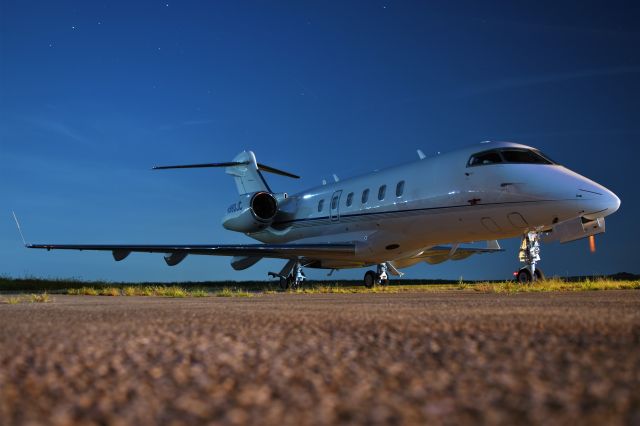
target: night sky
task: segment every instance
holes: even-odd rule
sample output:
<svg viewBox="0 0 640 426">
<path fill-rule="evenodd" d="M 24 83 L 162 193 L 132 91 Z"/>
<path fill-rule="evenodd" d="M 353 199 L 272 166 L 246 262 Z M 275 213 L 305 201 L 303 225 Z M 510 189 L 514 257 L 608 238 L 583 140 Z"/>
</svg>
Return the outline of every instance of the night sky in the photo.
<svg viewBox="0 0 640 426">
<path fill-rule="evenodd" d="M 11 276 L 66 277 L 115 280 L 164 280 L 265 279 L 267 270 L 279 270 L 284 261 L 263 261 L 243 272 L 233 272 L 226 257 L 189 257 L 176 268 L 166 267 L 161 255 L 135 254 L 117 264 L 108 252 L 49 252 L 23 249 L 11 216 L 12 208 L 19 215 L 27 241 L 52 243 L 249 243 L 249 237 L 223 230 L 219 218 L 236 197 L 234 182 L 219 169 L 150 171 L 152 165 L 228 161 L 244 148 L 255 151 L 260 162 L 302 175 L 299 181 L 267 175 L 274 190 L 293 192 L 315 185 L 334 174 L 345 177 L 416 159 L 416 148 L 430 155 L 487 140 L 510 140 L 538 147 L 560 163 L 608 187 L 622 199 L 621 210 L 607 218 L 607 233 L 597 237 L 597 253 L 589 253 L 587 241 L 543 245 L 541 266 L 548 275 L 608 274 L 622 271 L 639 272 L 636 250 L 640 245 L 638 187 L 640 120 L 640 3 L 636 2 L 309 2 L 10 1 L 0 0 L 0 274 Z M 517 266 L 517 239 L 501 242 L 507 252 L 433 266 L 422 264 L 405 270 L 407 278 L 506 279 Z M 362 278 L 364 269 L 334 274 L 338 278 Z M 311 278 L 324 278 L 327 271 L 306 271 Z"/>
</svg>

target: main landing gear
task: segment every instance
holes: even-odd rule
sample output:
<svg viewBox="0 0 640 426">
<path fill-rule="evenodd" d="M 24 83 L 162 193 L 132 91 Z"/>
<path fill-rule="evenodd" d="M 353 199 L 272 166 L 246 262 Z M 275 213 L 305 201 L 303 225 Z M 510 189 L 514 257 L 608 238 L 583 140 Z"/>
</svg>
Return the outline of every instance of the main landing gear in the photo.
<svg viewBox="0 0 640 426">
<path fill-rule="evenodd" d="M 279 277 L 279 286 L 282 290 L 286 290 L 292 288 L 294 289 L 299 288 L 302 283 L 306 278 L 304 273 L 302 264 L 297 260 L 290 260 L 285 266 L 280 273 L 269 272 L 268 275 L 274 277 Z"/>
<path fill-rule="evenodd" d="M 377 285 L 387 285 L 389 281 L 387 271 L 387 267 L 386 263 L 377 264 L 377 268 L 376 272 L 370 270 L 365 273 L 364 280 L 364 284 L 366 288 L 371 288 Z"/>
<path fill-rule="evenodd" d="M 523 236 L 519 254 L 519 261 L 525 263 L 525 266 L 521 267 L 518 271 L 514 272 L 514 276 L 519 283 L 528 283 L 544 279 L 544 275 L 541 269 L 537 267 L 537 264 L 540 260 L 540 241 L 539 243 L 540 233 L 537 231 L 532 231 L 527 233 Z"/>
</svg>

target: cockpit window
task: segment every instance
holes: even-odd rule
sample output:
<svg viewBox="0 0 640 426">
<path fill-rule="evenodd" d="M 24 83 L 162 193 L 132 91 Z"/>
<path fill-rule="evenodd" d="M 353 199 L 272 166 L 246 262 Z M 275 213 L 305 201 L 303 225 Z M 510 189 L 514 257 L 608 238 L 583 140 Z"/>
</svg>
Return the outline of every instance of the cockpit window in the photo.
<svg viewBox="0 0 640 426">
<path fill-rule="evenodd" d="M 499 149 L 481 152 L 473 155 L 470 158 L 467 165 L 468 167 L 504 163 L 531 164 L 547 164 L 545 165 L 555 164 L 553 161 L 539 152 L 534 150 L 518 148 L 502 148 L 504 149 Z"/>
<path fill-rule="evenodd" d="M 548 164 L 559 165 L 559 163 L 558 163 L 548 156 L 548 155 L 537 150 L 533 151 L 538 155 L 543 157 L 547 162 L 548 160 Z"/>
<path fill-rule="evenodd" d="M 503 149 L 501 153 L 506 163 L 514 163 L 537 164 L 553 164 L 541 155 L 531 150 L 521 149 Z"/>
<path fill-rule="evenodd" d="M 492 164 L 501 163 L 502 159 L 497 151 L 493 150 L 494 151 L 487 151 L 475 154 L 471 156 L 468 162 L 468 166 L 475 166 Z"/>
</svg>

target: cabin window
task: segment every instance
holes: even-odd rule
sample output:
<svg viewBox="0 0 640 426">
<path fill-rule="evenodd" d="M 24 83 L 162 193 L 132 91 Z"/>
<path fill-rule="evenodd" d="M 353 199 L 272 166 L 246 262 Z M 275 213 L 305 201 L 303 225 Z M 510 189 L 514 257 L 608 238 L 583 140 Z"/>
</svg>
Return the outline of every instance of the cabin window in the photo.
<svg viewBox="0 0 640 426">
<path fill-rule="evenodd" d="M 404 191 L 405 180 L 402 181 L 398 182 L 396 186 L 396 197 L 400 197 L 403 195 Z"/>
<path fill-rule="evenodd" d="M 362 193 L 361 201 L 363 205 L 364 204 L 367 203 L 369 195 L 369 189 L 365 189 Z"/>
<path fill-rule="evenodd" d="M 347 195 L 346 204 L 346 206 L 351 206 L 353 201 L 354 194 L 355 193 L 351 192 Z"/>
<path fill-rule="evenodd" d="M 321 199 L 318 204 L 318 212 L 321 212 L 323 210 L 324 204 L 324 199 Z"/>
<path fill-rule="evenodd" d="M 475 154 L 471 156 L 468 162 L 468 166 L 476 166 L 494 164 L 503 162 L 500 154 L 495 150 L 487 151 Z"/>
<path fill-rule="evenodd" d="M 378 200 L 382 201 L 385 197 L 386 191 L 386 185 L 381 185 L 378 192 Z"/>
<path fill-rule="evenodd" d="M 331 202 L 331 209 L 334 210 L 337 208 L 338 198 L 339 200 L 339 195 L 334 195 Z"/>
</svg>

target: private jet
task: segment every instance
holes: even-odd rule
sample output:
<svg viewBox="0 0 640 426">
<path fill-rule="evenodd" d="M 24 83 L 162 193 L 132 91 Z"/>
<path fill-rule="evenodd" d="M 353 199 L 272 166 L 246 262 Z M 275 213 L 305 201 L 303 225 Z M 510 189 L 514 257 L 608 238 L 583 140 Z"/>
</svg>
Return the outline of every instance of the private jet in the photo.
<svg viewBox="0 0 640 426">
<path fill-rule="evenodd" d="M 387 285 L 390 275 L 401 276 L 400 270 L 424 261 L 431 264 L 464 259 L 472 255 L 503 251 L 496 240 L 522 237 L 519 259 L 523 264 L 514 274 L 518 282 L 528 282 L 545 277 L 538 266 L 541 240 L 572 241 L 605 232 L 605 217 L 619 209 L 620 199 L 605 187 L 559 164 L 535 148 L 511 142 L 484 142 L 476 145 L 428 158 L 418 149 L 419 160 L 340 181 L 334 174 L 334 181 L 294 194 L 272 191 L 264 177 L 263 171 L 298 179 L 294 174 L 259 163 L 253 151 L 243 151 L 230 162 L 153 167 L 157 170 L 221 167 L 234 178 L 239 196 L 224 212 L 221 225 L 228 230 L 242 233 L 260 242 L 256 244 L 224 245 L 208 244 L 173 245 L 114 244 L 24 244 L 27 248 L 53 250 L 110 250 L 115 261 L 121 261 L 134 252 L 163 253 L 167 265 L 176 266 L 189 255 L 230 256 L 232 269 L 245 270 L 265 258 L 283 259 L 287 262 L 279 273 L 270 272 L 283 288 L 298 287 L 305 278 L 302 268 L 339 269 L 374 267 L 364 274 L 364 286 Z"/>
</svg>

